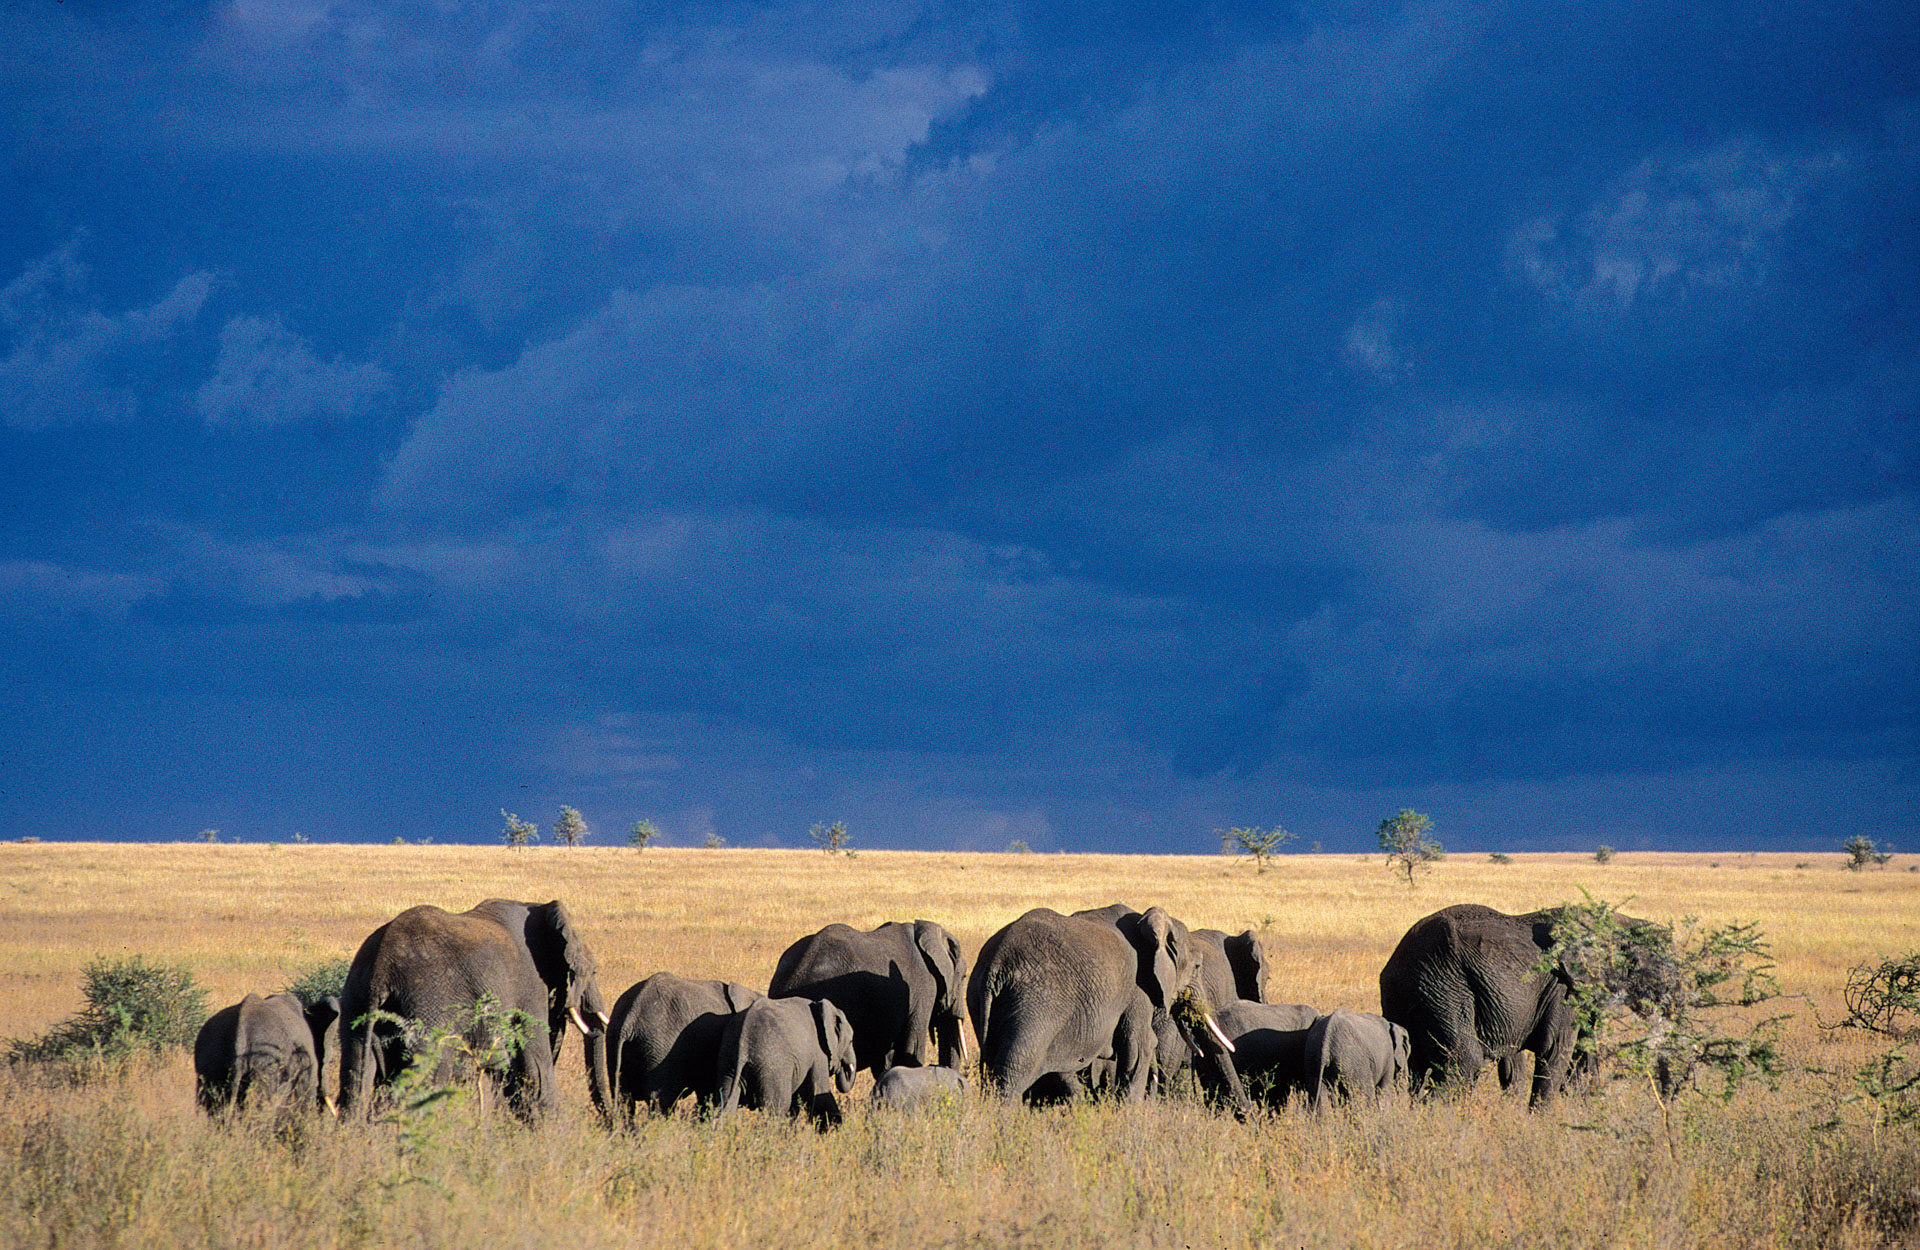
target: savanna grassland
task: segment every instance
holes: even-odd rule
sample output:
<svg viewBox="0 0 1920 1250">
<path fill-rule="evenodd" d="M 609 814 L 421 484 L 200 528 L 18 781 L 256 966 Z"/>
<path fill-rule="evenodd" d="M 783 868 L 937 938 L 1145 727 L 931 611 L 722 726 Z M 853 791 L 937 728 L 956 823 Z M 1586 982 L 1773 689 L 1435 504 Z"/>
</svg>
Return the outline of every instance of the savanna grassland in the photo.
<svg viewBox="0 0 1920 1250">
<path fill-rule="evenodd" d="M 22 1065 L 0 1071 L 0 1246 L 290 1246 L 973 1245 L 1829 1247 L 1920 1244 L 1920 1144 L 1913 1126 L 1872 1129 L 1845 1075 L 1885 1047 L 1857 1033 L 1831 1031 L 1849 965 L 1920 948 L 1920 873 L 1840 870 L 1841 855 L 1622 854 L 1604 866 L 1585 856 L 1519 855 L 1507 866 L 1456 854 L 1409 889 L 1372 857 L 1287 855 L 1259 874 L 1250 861 L 1219 858 L 787 851 L 0 843 L 0 1037 L 33 1036 L 79 1009 L 81 969 L 95 956 L 135 954 L 191 966 L 216 1007 L 253 990 L 274 991 L 320 961 L 350 954 L 370 930 L 416 902 L 463 909 L 488 896 L 565 900 L 595 948 L 607 999 L 656 969 L 764 984 L 782 948 L 829 921 L 940 920 L 972 954 L 989 934 L 1032 906 L 1163 905 L 1192 926 L 1258 930 L 1272 956 L 1274 999 L 1377 1010 L 1377 970 L 1410 922 L 1448 903 L 1474 901 L 1517 912 L 1591 893 L 1648 918 L 1759 922 L 1778 962 L 1790 1070 L 1775 1090 L 1749 1084 L 1727 1104 L 1699 1097 L 1682 1102 L 1672 1152 L 1646 1089 L 1626 1081 L 1532 1114 L 1489 1081 L 1462 1103 L 1354 1109 L 1317 1119 L 1294 1110 L 1242 1124 L 1183 1102 L 1027 1110 L 975 1098 L 909 1115 L 868 1113 L 857 1090 L 844 1127 L 824 1136 L 752 1113 L 716 1124 L 681 1116 L 610 1133 L 592 1121 L 575 1039 L 562 1057 L 564 1113 L 533 1131 L 458 1099 L 404 1123 L 320 1123 L 288 1136 L 258 1124 L 212 1124 L 193 1108 L 191 1059 L 181 1052 L 88 1074 Z"/>
</svg>

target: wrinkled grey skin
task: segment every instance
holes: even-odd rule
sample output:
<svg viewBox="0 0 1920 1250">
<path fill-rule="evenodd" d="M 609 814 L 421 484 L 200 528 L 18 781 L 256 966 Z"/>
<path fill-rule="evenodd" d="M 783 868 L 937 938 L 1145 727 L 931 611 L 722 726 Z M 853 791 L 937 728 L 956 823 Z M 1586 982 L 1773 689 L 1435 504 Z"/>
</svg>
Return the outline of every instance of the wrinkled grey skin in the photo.
<svg viewBox="0 0 1920 1250">
<path fill-rule="evenodd" d="M 340 1000 L 343 1026 L 341 1101 L 342 1111 L 365 1111 L 371 1086 L 390 1084 L 406 1062 L 404 1043 L 394 1025 L 370 1027 L 365 1017 L 376 1008 L 433 1027 L 468 1026 L 478 1000 L 490 994 L 503 1009 L 524 1012 L 533 1022 L 524 1045 L 499 1078 L 502 1091 L 514 1113 L 531 1122 L 556 1107 L 555 1061 L 570 1023 L 582 1029 L 590 1091 L 595 1107 L 604 1115 L 610 1111 L 604 1029 L 608 1017 L 597 981 L 597 962 L 560 901 L 537 904 L 491 898 L 460 914 L 432 906 L 412 907 L 370 934 L 356 953 Z M 456 1064 L 444 1061 L 438 1079 L 452 1080 Z M 485 1046 L 484 1030 L 473 1030 L 469 1044 Z"/>
<path fill-rule="evenodd" d="M 1200 944 L 1202 981 L 1210 1001 L 1219 1009 L 1236 1000 L 1262 1003 L 1268 1001 L 1269 964 L 1264 946 L 1252 929 L 1231 936 L 1218 929 L 1192 929 L 1192 937 Z"/>
<path fill-rule="evenodd" d="M 877 1079 L 873 1095 L 873 1104 L 877 1107 L 904 1109 L 923 1103 L 964 1096 L 965 1078 L 961 1071 L 945 1066 L 927 1067 L 895 1067 L 887 1070 Z"/>
<path fill-rule="evenodd" d="M 762 998 L 727 1018 L 717 1062 L 719 1103 L 716 1119 L 744 1108 L 778 1112 L 796 1118 L 805 1113 L 820 1131 L 839 1124 L 843 1116 L 835 1093 L 850 1092 L 856 1071 L 854 1030 L 843 1012 L 828 1000 Z"/>
<path fill-rule="evenodd" d="M 937 1043 L 939 1064 L 952 1067 L 965 1063 L 967 964 L 958 942 L 939 924 L 926 920 L 887 923 L 865 933 L 837 922 L 792 944 L 781 956 L 769 986 L 769 997 L 825 998 L 840 1007 L 853 1026 L 859 1066 L 876 1076 L 893 1066 L 927 1066 L 929 1033 Z"/>
<path fill-rule="evenodd" d="M 607 1029 L 608 1078 L 622 1115 L 630 1121 L 639 1102 L 664 1115 L 686 1094 L 693 1094 L 702 1110 L 711 1109 L 718 1101 L 717 1057 L 728 1018 L 764 996 L 747 986 L 714 980 L 693 980 L 662 971 L 633 985 L 615 1002 Z"/>
<path fill-rule="evenodd" d="M 1409 1064 L 1410 1040 L 1406 1029 L 1378 1015 L 1338 1009 L 1316 1019 L 1306 1032 L 1302 1066 L 1303 1083 L 1310 1107 L 1317 1111 L 1346 1100 L 1373 1100 L 1394 1086 L 1405 1087 Z"/>
<path fill-rule="evenodd" d="M 311 1102 L 327 1112 L 334 1106 L 321 1080 L 330 1043 L 336 1039 L 340 1000 L 331 996 L 307 1008 L 295 994 L 281 993 L 266 997 L 255 994 L 215 1012 L 199 1030 L 194 1047 L 197 1101 L 208 1114 L 227 1108 L 284 1101 L 290 1108 Z"/>
<path fill-rule="evenodd" d="M 1124 1102 L 1144 1097 L 1158 1044 L 1153 1017 L 1188 995 L 1201 1018 L 1211 1019 L 1213 1009 L 1199 981 L 1199 953 L 1185 926 L 1157 907 L 1143 913 L 1118 904 L 1065 917 L 1044 907 L 1030 911 L 987 939 L 968 985 L 968 1006 L 979 1034 L 981 1071 L 991 1086 L 1007 1099 L 1073 1097 L 1084 1091 L 1083 1074 L 1110 1063 L 1111 1086 Z M 1225 1050 L 1207 1029 L 1176 1025 L 1190 1047 L 1197 1047 L 1231 1093 L 1237 1114 L 1251 1109 Z"/>
<path fill-rule="evenodd" d="M 1512 916 L 1477 904 L 1458 904 L 1417 921 L 1403 937 L 1380 973 L 1381 1013 L 1407 1030 L 1411 1039 L 1410 1071 L 1413 1089 L 1458 1092 L 1471 1088 L 1487 1060 L 1509 1060 L 1522 1049 L 1536 1056 L 1529 1105 L 1546 1104 L 1566 1086 L 1575 1052 L 1575 1017 L 1568 993 L 1574 983 L 1567 967 L 1540 968 L 1552 943 L 1552 913 L 1544 911 Z"/>
<path fill-rule="evenodd" d="M 1270 1109 L 1283 1107 L 1292 1093 L 1304 1089 L 1304 1062 L 1308 1030 L 1320 1015 L 1314 1008 L 1302 1005 L 1260 1003 L 1242 999 L 1218 1010 L 1219 1025 L 1234 1044 L 1233 1063 L 1248 1093 Z M 1223 1093 L 1208 1076 L 1202 1075 L 1202 1088 L 1213 1098 Z"/>
</svg>

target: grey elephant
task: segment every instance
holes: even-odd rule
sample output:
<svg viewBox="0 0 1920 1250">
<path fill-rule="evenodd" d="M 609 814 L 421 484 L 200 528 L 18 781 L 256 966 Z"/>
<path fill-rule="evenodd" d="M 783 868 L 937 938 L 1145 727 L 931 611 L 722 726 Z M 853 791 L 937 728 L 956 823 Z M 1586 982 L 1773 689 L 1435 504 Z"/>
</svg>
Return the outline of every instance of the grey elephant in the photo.
<svg viewBox="0 0 1920 1250">
<path fill-rule="evenodd" d="M 1264 944 L 1251 929 L 1232 936 L 1217 929 L 1194 929 L 1191 936 L 1200 944 L 1202 980 L 1209 998 L 1217 1009 L 1236 999 L 1259 1003 L 1267 1001 L 1269 966 Z"/>
<path fill-rule="evenodd" d="M 1292 1093 L 1305 1088 L 1303 1076 L 1308 1031 L 1321 1014 L 1308 1005 L 1262 1003 L 1241 999 L 1220 1008 L 1216 1014 L 1221 1029 L 1234 1044 L 1233 1064 L 1250 1096 L 1272 1110 L 1284 1106 Z M 1200 1082 L 1210 1098 L 1225 1096 L 1215 1080 L 1204 1074 Z"/>
<path fill-rule="evenodd" d="M 475 1050 L 491 1044 L 493 1034 L 475 1012 L 484 997 L 530 1021 L 523 1044 L 498 1073 L 502 1091 L 515 1114 L 530 1121 L 555 1109 L 557 1094 L 554 1065 L 569 1025 L 582 1031 L 590 1095 L 603 1115 L 610 1110 L 604 1030 L 608 1017 L 597 981 L 597 962 L 561 901 L 535 904 L 492 898 L 461 914 L 430 906 L 413 907 L 374 931 L 355 953 L 341 997 L 343 1032 L 340 1100 L 343 1111 L 365 1110 L 371 1086 L 392 1082 L 410 1057 L 399 1027 L 369 1018 L 376 1010 L 436 1028 L 458 1029 Z M 451 1057 L 443 1057 L 438 1079 L 450 1080 L 457 1066 Z"/>
<path fill-rule="evenodd" d="M 311 1103 L 331 1112 L 335 1101 L 326 1093 L 322 1079 L 330 1039 L 337 1037 L 339 998 L 327 997 L 309 1006 L 291 992 L 265 996 L 253 994 L 214 1013 L 199 1030 L 194 1047 L 197 1102 L 207 1112 L 262 1103 L 283 1103 L 290 1108 Z"/>
<path fill-rule="evenodd" d="M 645 1101 L 654 1112 L 666 1113 L 684 1096 L 692 1093 L 703 1110 L 717 1105 L 718 1085 L 717 1064 L 722 1038 L 729 1017 L 763 997 L 758 991 L 735 983 L 687 978 L 661 971 L 633 985 L 615 1002 L 607 1028 L 608 1081 L 623 1115 L 630 1119 L 638 1103 Z"/>
<path fill-rule="evenodd" d="M 1111 1064 L 1111 1087 L 1124 1101 L 1138 1101 L 1146 1091 L 1158 1044 L 1154 1026 L 1154 1011 L 1165 1011 L 1189 1047 L 1197 1049 L 1232 1094 L 1237 1114 L 1251 1109 L 1230 1060 L 1231 1044 L 1220 1031 L 1199 979 L 1199 952 L 1186 927 L 1158 906 L 1143 913 L 1119 904 L 1066 917 L 1043 907 L 1030 911 L 987 939 L 968 984 L 968 1007 L 978 1029 L 983 1076 L 1004 1098 L 1021 1099 L 1033 1092 L 1052 1097 L 1073 1095 L 1083 1088 L 1083 1075 L 1097 1064 Z"/>
<path fill-rule="evenodd" d="M 839 1006 L 853 1026 L 859 1066 L 877 1076 L 892 1066 L 926 1066 L 930 1033 L 938 1048 L 938 1063 L 952 1067 L 966 1063 L 966 987 L 968 967 L 958 942 L 939 924 L 926 920 L 886 923 L 864 933 L 837 922 L 795 942 L 781 956 L 769 985 L 769 997 L 825 998 Z"/>
<path fill-rule="evenodd" d="M 1563 958 L 1550 961 L 1556 908 L 1513 916 L 1478 904 L 1457 904 L 1417 921 L 1403 937 L 1380 972 L 1381 1012 L 1386 1018 L 1407 1028 L 1411 1038 L 1411 1080 L 1413 1088 L 1456 1092 L 1472 1087 L 1486 1061 L 1502 1062 L 1506 1079 L 1516 1078 L 1515 1052 L 1529 1050 L 1535 1055 L 1529 1103 L 1539 1107 L 1564 1090 L 1576 1069 L 1575 1052 L 1584 1048 L 1570 994 L 1582 975 Z M 1645 921 L 1621 916 L 1621 925 L 1639 928 Z M 1658 977 L 1661 970 L 1649 967 L 1646 975 Z"/>
<path fill-rule="evenodd" d="M 794 1118 L 806 1114 L 821 1131 L 841 1123 L 842 1114 L 836 1095 L 850 1092 L 857 1069 L 854 1031 L 845 1014 L 832 1001 L 791 998 L 762 998 L 727 1018 L 717 1059 L 719 1119 L 743 1108 L 780 1112 Z"/>
<path fill-rule="evenodd" d="M 1316 1111 L 1348 1099 L 1372 1101 L 1391 1088 L 1405 1086 L 1409 1067 L 1410 1042 L 1407 1030 L 1379 1015 L 1337 1009 L 1316 1019 L 1306 1031 L 1301 1079 L 1310 1107 Z"/>
<path fill-rule="evenodd" d="M 963 1071 L 945 1066 L 925 1067 L 892 1067 L 882 1073 L 876 1082 L 872 1098 L 874 1106 L 895 1109 L 904 1109 L 930 1102 L 960 1098 L 967 1087 Z"/>
</svg>

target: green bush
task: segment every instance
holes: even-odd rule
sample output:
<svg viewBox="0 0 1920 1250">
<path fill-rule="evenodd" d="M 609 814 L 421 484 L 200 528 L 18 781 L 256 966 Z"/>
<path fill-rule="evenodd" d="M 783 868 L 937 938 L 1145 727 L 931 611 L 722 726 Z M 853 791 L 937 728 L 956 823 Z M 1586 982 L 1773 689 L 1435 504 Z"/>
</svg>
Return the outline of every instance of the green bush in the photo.
<svg viewBox="0 0 1920 1250">
<path fill-rule="evenodd" d="M 330 996 L 336 997 L 341 994 L 351 965 L 350 957 L 339 956 L 315 964 L 307 968 L 285 987 L 285 992 L 296 995 L 308 1007 Z"/>
<path fill-rule="evenodd" d="M 1494 864 L 1505 865 L 1511 864 L 1513 861 L 1510 855 L 1502 852 L 1494 852 L 1489 854 L 1489 862 Z"/>
<path fill-rule="evenodd" d="M 1593 858 L 1597 863 L 1604 864 L 1611 862 L 1615 855 L 1615 849 L 1608 845 L 1600 844 L 1593 853 Z"/>
<path fill-rule="evenodd" d="M 14 1062 L 125 1056 L 142 1049 L 156 1053 L 169 1046 L 190 1046 L 208 1015 L 205 990 L 197 985 L 191 971 L 184 966 L 150 963 L 138 955 L 123 960 L 97 956 L 85 969 L 83 991 L 88 1006 L 38 1038 L 9 1041 L 6 1058 Z"/>
</svg>

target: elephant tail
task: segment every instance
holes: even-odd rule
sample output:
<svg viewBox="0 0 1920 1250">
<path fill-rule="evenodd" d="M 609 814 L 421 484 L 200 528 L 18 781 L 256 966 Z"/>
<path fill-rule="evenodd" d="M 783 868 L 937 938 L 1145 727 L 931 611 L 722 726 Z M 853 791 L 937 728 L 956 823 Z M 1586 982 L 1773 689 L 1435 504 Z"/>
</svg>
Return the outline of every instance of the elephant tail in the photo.
<svg viewBox="0 0 1920 1250">
<path fill-rule="evenodd" d="M 739 1109 L 746 1056 L 742 1025 L 745 1013 L 739 1012 L 730 1016 L 722 1035 L 716 1058 L 715 1119 L 730 1115 Z"/>
</svg>

